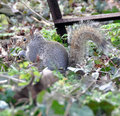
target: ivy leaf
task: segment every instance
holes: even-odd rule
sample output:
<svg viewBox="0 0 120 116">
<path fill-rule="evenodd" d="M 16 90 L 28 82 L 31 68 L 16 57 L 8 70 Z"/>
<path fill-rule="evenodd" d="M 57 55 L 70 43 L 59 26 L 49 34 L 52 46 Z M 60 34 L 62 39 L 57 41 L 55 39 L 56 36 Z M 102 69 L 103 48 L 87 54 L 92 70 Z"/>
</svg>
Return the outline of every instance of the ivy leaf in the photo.
<svg viewBox="0 0 120 116">
<path fill-rule="evenodd" d="M 88 106 L 84 106 L 80 108 L 81 107 L 77 104 L 76 103 L 72 104 L 72 107 L 70 109 L 70 116 L 94 116 L 93 112 Z"/>
<path fill-rule="evenodd" d="M 57 100 L 53 100 L 52 105 L 51 107 L 55 114 L 63 115 L 65 111 L 64 106 L 65 105 L 61 105 Z"/>
<path fill-rule="evenodd" d="M 110 103 L 104 100 L 100 102 L 95 101 L 91 100 L 87 105 L 92 109 L 95 115 L 97 115 L 99 112 L 99 116 L 100 115 L 106 114 L 106 116 L 110 116 L 112 111 L 113 111 L 115 107 Z"/>
<path fill-rule="evenodd" d="M 37 96 L 37 101 L 38 103 L 42 103 L 44 96 L 46 92 L 45 90 L 41 91 Z"/>
</svg>

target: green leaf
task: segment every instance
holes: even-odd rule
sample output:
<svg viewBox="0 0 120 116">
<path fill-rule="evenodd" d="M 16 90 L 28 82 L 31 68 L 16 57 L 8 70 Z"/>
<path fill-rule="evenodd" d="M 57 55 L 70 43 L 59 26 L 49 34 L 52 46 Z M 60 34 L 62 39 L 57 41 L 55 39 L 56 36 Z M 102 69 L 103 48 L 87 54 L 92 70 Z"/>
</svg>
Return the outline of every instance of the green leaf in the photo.
<svg viewBox="0 0 120 116">
<path fill-rule="evenodd" d="M 7 97 L 6 102 L 10 103 L 8 102 L 12 102 L 12 103 L 16 101 L 13 99 L 13 97 L 15 94 L 15 92 L 9 89 L 5 91 L 6 99 Z"/>
<path fill-rule="evenodd" d="M 40 77 L 40 75 L 39 71 L 35 71 L 32 73 L 36 76 Z"/>
<path fill-rule="evenodd" d="M 40 92 L 37 96 L 37 102 L 42 103 L 44 96 L 46 92 L 46 90 L 44 90 Z"/>
<path fill-rule="evenodd" d="M 101 64 L 101 61 L 99 60 L 95 60 L 95 64 Z"/>
<path fill-rule="evenodd" d="M 24 67 L 27 68 L 29 64 L 30 63 L 26 61 L 26 62 L 23 63 Z"/>
<path fill-rule="evenodd" d="M 97 112 L 99 108 L 99 103 L 96 101 L 91 100 L 87 105 L 93 110 L 94 114 L 97 114 Z"/>
<path fill-rule="evenodd" d="M 8 19 L 8 17 L 6 15 L 2 14 L 0 14 L 0 24 L 3 25 L 8 25 L 9 24 Z"/>
<path fill-rule="evenodd" d="M 15 116 L 26 116 L 25 112 L 23 111 L 25 110 L 17 110 L 14 115 Z"/>
<path fill-rule="evenodd" d="M 55 114 L 63 115 L 65 111 L 64 106 L 65 105 L 61 105 L 57 100 L 53 100 L 52 105 L 51 107 Z"/>
<path fill-rule="evenodd" d="M 111 69 L 110 65 L 109 67 L 102 68 L 101 71 L 107 71 L 107 72 L 111 70 Z"/>
<path fill-rule="evenodd" d="M 4 111 L 0 111 L 0 116 L 12 116 L 12 114 L 10 110 L 2 110 Z"/>
<path fill-rule="evenodd" d="M 70 116 L 94 116 L 93 112 L 88 106 L 84 106 L 80 108 L 81 107 L 77 104 L 76 103 L 72 104 L 72 107 L 70 109 Z"/>
<path fill-rule="evenodd" d="M 31 74 L 29 73 L 23 73 L 25 74 L 21 74 L 19 77 L 20 79 L 24 79 L 29 80 L 31 76 Z"/>
<path fill-rule="evenodd" d="M 100 101 L 100 106 L 102 110 L 106 113 L 106 116 L 110 116 L 112 111 L 114 110 L 115 106 L 114 106 L 110 103 L 106 101 L 102 101 L 101 103 Z"/>
<path fill-rule="evenodd" d="M 111 116 L 111 112 L 114 110 L 115 106 L 114 106 L 110 103 L 109 102 L 104 100 L 100 102 L 95 101 L 91 100 L 87 105 L 92 109 L 95 115 L 97 115 L 99 112 L 99 115 L 102 115 L 103 113 L 107 115 L 105 116 Z"/>
</svg>

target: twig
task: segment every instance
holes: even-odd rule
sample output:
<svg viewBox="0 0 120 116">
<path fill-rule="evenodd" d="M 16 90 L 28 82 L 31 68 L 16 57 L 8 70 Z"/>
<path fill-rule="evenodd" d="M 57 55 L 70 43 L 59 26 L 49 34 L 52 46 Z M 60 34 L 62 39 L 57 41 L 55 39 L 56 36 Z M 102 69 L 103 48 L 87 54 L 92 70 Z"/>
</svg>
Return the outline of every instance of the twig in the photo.
<svg viewBox="0 0 120 116">
<path fill-rule="evenodd" d="M 93 80 L 95 81 L 92 81 L 88 87 L 83 91 L 82 92 L 77 94 L 76 99 L 78 99 L 81 95 L 85 94 L 88 90 L 97 80 Z M 66 112 L 65 112 L 64 116 L 68 116 L 69 112 L 70 109 L 72 104 L 72 100 L 70 96 L 69 101 L 69 102 L 66 108 Z M 78 88 L 80 88 L 80 86 L 78 86 L 75 90 Z"/>
<path fill-rule="evenodd" d="M 32 19 L 39 23 L 42 23 L 49 26 L 51 25 L 49 24 L 43 20 L 41 21 L 39 21 L 36 17 L 32 16 L 31 17 Z"/>
<path fill-rule="evenodd" d="M 88 90 L 97 80 L 95 80 L 91 82 L 87 88 L 83 91 L 77 94 L 76 98 L 78 99 L 81 95 L 85 94 Z"/>
<path fill-rule="evenodd" d="M 15 78 L 11 76 L 5 75 L 0 74 L 0 77 L 2 77 L 13 80 L 13 81 L 18 83 L 19 82 L 23 82 L 21 83 L 25 82 L 26 82 L 26 81 Z"/>
<path fill-rule="evenodd" d="M 72 99 L 70 98 L 67 106 L 66 109 L 64 116 L 68 116 L 70 108 L 71 108 L 72 103 Z"/>
<path fill-rule="evenodd" d="M 117 68 L 113 61 L 107 56 L 105 57 L 113 64 L 115 68 Z"/>
<path fill-rule="evenodd" d="M 35 78 L 34 74 L 33 73 L 32 71 L 31 76 L 32 74 L 32 78 L 29 83 L 28 86 L 31 86 L 32 85 Z"/>
<path fill-rule="evenodd" d="M 44 18 L 39 14 L 33 10 L 33 9 L 28 6 L 23 2 L 20 2 L 23 4 L 35 14 L 39 17 L 44 21 L 48 24 L 46 25 L 50 25 L 48 26 L 53 25 L 53 24 L 54 23 L 50 22 Z"/>
<path fill-rule="evenodd" d="M 4 84 L 8 82 L 8 80 L 2 80 L 1 82 L 0 80 L 0 84 Z"/>
</svg>

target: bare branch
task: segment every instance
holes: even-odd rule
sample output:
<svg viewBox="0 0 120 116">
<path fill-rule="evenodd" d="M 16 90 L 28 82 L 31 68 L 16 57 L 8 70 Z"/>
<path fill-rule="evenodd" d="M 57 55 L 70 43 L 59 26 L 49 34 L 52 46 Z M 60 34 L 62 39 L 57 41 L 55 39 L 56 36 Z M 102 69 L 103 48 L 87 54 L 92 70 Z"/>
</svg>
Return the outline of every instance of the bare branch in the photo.
<svg viewBox="0 0 120 116">
<path fill-rule="evenodd" d="M 12 76 L 0 74 L 0 77 L 3 77 L 11 80 L 17 83 L 19 82 L 23 82 L 22 83 L 27 81 L 23 80 L 21 80 L 16 78 Z"/>
<path fill-rule="evenodd" d="M 35 14 L 39 17 L 44 21 L 47 22 L 45 24 L 49 25 L 47 26 L 54 25 L 52 24 L 54 23 L 50 22 L 44 18 L 39 14 L 33 10 L 33 9 L 28 6 L 23 2 L 20 2 L 23 4 Z"/>
<path fill-rule="evenodd" d="M 0 80 L 0 84 L 4 84 L 8 82 L 8 80 L 2 80 L 1 82 Z"/>
</svg>

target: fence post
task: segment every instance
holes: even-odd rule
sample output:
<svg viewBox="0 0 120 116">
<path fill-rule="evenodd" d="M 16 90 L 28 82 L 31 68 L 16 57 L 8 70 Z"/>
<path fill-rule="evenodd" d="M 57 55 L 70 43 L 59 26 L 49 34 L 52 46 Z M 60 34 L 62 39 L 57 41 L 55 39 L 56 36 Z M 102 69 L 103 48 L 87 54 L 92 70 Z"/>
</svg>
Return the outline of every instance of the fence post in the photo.
<svg viewBox="0 0 120 116">
<path fill-rule="evenodd" d="M 47 0 L 50 10 L 50 12 L 51 12 L 54 24 L 57 30 L 57 33 L 61 36 L 62 36 L 67 33 L 66 29 L 64 24 L 55 24 L 55 21 L 59 19 L 63 19 L 62 18 L 61 12 L 59 8 L 58 1 L 56 0 Z"/>
</svg>

